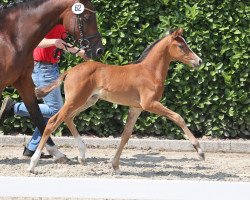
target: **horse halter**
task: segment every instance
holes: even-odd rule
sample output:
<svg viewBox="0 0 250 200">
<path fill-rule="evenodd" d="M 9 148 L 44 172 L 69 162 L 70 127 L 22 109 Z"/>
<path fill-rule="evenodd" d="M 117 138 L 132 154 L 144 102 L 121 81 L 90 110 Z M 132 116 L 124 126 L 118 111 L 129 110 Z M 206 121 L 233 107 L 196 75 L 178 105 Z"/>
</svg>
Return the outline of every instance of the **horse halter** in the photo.
<svg viewBox="0 0 250 200">
<path fill-rule="evenodd" d="M 72 53 L 71 54 L 75 55 L 81 51 L 81 49 L 85 50 L 86 54 L 90 53 L 91 55 L 91 50 L 94 45 L 98 42 L 98 40 L 94 42 L 92 46 L 90 46 L 90 40 L 94 38 L 101 38 L 101 34 L 99 32 L 95 34 L 87 36 L 84 36 L 84 24 L 83 22 L 87 20 L 84 16 L 83 18 L 82 15 L 85 10 L 86 10 L 92 13 L 92 14 L 96 14 L 96 11 L 92 10 L 88 8 L 84 7 L 84 10 L 82 13 L 78 14 L 75 13 L 76 17 L 74 28 L 74 35 L 76 36 L 75 32 L 76 24 L 78 24 L 79 34 L 80 32 L 80 39 L 76 42 L 79 44 L 78 50 L 76 52 Z M 54 58 L 58 58 L 59 59 L 63 53 L 63 50 L 61 49 L 56 49 L 55 53 L 54 54 Z M 68 48 L 71 48 L 75 46 L 70 46 L 66 44 L 63 44 L 65 49 L 68 50 Z M 63 36 L 64 32 L 61 37 L 61 39 L 65 41 L 65 39 Z M 78 3 L 78 1 L 75 2 Z M 67 32 L 66 35 L 68 35 Z M 78 46 L 78 45 L 74 45 L 77 46 Z"/>
<path fill-rule="evenodd" d="M 96 38 L 101 38 L 101 36 L 99 32 L 95 34 L 87 36 L 84 36 L 84 21 L 86 21 L 86 18 L 81 16 L 83 13 L 80 14 L 76 14 L 77 18 L 78 27 L 80 35 L 80 39 L 78 41 L 79 45 L 80 43 L 80 47 L 79 52 L 80 50 L 80 49 L 84 49 L 85 51 L 89 51 L 91 50 L 90 41 L 91 39 Z M 85 7 L 83 12 L 86 10 L 92 13 L 92 14 L 96 14 L 96 11 L 90 9 Z"/>
</svg>

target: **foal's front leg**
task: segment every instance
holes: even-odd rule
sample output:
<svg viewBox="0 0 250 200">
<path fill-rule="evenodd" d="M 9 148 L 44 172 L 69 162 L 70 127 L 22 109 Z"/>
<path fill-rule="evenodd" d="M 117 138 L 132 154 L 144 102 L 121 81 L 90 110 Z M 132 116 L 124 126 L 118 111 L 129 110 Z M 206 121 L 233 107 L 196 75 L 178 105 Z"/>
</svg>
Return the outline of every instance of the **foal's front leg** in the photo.
<svg viewBox="0 0 250 200">
<path fill-rule="evenodd" d="M 197 152 L 199 156 L 199 158 L 204 160 L 205 158 L 205 156 L 203 150 L 202 150 L 198 141 L 194 136 L 190 130 L 188 128 L 183 118 L 177 113 L 176 113 L 169 109 L 163 106 L 160 102 L 156 101 L 151 101 L 153 102 L 147 101 L 143 101 L 142 104 L 143 109 L 149 112 L 151 112 L 160 115 L 165 116 L 179 126 L 184 132 L 187 136 L 191 143 L 193 145 Z"/>
<path fill-rule="evenodd" d="M 127 123 L 125 124 L 124 131 L 123 131 L 120 144 L 113 159 L 112 164 L 115 174 L 119 175 L 121 172 L 119 166 L 119 162 L 122 151 L 124 147 L 128 141 L 132 133 L 133 129 L 134 126 L 142 110 L 143 109 L 131 107 L 129 111 L 128 120 L 127 118 Z"/>
</svg>

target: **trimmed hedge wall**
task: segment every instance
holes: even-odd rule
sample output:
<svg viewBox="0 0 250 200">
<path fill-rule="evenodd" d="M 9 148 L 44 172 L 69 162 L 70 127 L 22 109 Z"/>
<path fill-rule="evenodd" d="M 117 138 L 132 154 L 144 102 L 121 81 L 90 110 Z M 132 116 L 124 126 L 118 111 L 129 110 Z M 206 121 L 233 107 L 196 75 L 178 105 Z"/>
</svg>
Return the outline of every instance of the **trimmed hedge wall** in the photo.
<svg viewBox="0 0 250 200">
<path fill-rule="evenodd" d="M 101 61 L 105 63 L 123 65 L 136 60 L 148 45 L 163 35 L 167 29 L 181 27 L 185 29 L 184 36 L 190 46 L 203 60 L 205 64 L 198 70 L 194 70 L 180 63 L 172 63 L 168 78 L 165 82 L 165 92 L 162 99 L 162 103 L 182 116 L 196 136 L 203 135 L 224 138 L 233 138 L 238 137 L 249 138 L 250 132 L 250 105 L 249 90 L 250 86 L 249 75 L 250 70 L 249 63 L 249 55 L 250 31 L 249 27 L 250 21 L 250 7 L 245 0 L 206 0 L 192 1 L 184 0 L 180 1 L 176 0 L 146 0 L 142 1 L 130 0 L 92 0 L 98 11 L 98 21 L 106 49 Z M 120 133 L 127 118 L 127 108 L 100 101 L 96 105 L 78 116 L 75 121 L 80 132 L 90 132 L 100 136 L 108 136 Z M 134 131 L 139 134 L 163 135 L 169 138 L 184 138 L 182 130 L 166 118 L 143 112 L 137 122 Z M 32 127 L 29 120 L 16 116 L 5 121 L 4 131 L 8 132 L 14 129 L 23 132 Z M 66 59 L 61 62 L 62 70 L 63 71 L 81 61 L 79 58 L 66 54 Z M 10 95 L 15 99 L 20 99 L 14 90 L 9 88 L 5 90 L 4 95 Z M 58 135 L 67 132 L 66 126 L 61 126 L 57 132 Z"/>
</svg>

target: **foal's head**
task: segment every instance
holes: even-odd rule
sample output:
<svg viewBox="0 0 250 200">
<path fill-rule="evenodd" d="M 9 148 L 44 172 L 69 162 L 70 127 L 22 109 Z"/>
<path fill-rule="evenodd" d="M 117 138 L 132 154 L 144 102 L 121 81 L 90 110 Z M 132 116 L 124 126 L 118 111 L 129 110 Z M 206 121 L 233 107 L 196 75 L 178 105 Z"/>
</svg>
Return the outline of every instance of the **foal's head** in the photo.
<svg viewBox="0 0 250 200">
<path fill-rule="evenodd" d="M 68 32 L 76 37 L 79 41 L 79 42 L 83 49 L 85 49 L 87 56 L 91 58 L 96 58 L 100 57 L 104 50 L 104 48 L 102 44 L 100 32 L 99 34 L 98 30 L 96 16 L 96 11 L 90 0 L 71 0 L 73 8 L 70 7 L 66 12 L 64 12 L 62 16 L 63 24 Z M 73 3 L 77 3 L 77 5 L 75 4 Z"/>
<path fill-rule="evenodd" d="M 171 40 L 171 42 L 169 46 L 169 53 L 172 59 L 173 60 L 177 60 L 182 62 L 193 67 L 198 67 L 202 64 L 202 60 L 189 48 L 185 40 L 182 36 L 183 30 L 182 28 L 178 28 L 178 29 L 170 34 Z"/>
</svg>

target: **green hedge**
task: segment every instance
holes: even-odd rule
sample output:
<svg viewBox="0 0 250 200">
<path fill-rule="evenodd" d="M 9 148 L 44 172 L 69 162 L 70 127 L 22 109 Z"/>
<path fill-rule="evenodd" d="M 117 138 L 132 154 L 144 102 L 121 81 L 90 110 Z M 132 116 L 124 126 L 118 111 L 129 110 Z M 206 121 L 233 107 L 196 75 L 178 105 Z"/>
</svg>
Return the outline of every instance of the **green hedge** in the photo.
<svg viewBox="0 0 250 200">
<path fill-rule="evenodd" d="M 248 49 L 250 32 L 249 26 L 250 22 L 250 7 L 245 0 L 206 0 L 192 1 L 184 0 L 180 1 L 176 0 L 146 0 L 142 1 L 130 0 L 93 0 L 97 10 L 100 29 L 107 50 L 101 60 L 105 63 L 122 65 L 135 61 L 149 44 L 163 35 L 168 28 L 184 27 L 184 36 L 190 46 L 203 60 L 205 64 L 198 70 L 194 70 L 180 63 L 172 63 L 168 78 L 165 83 L 165 92 L 161 103 L 183 116 L 191 130 L 198 136 L 231 137 L 250 137 L 250 125 L 249 70 L 249 53 Z M 100 101 L 97 105 L 78 116 L 75 121 L 79 131 L 95 133 L 100 136 L 107 136 L 120 133 L 127 118 L 127 108 Z M 134 131 L 139 134 L 163 135 L 172 138 L 183 138 L 183 132 L 174 124 L 165 118 L 144 112 L 139 118 Z M 4 128 L 5 132 L 15 129 L 24 132 L 31 127 L 30 122 L 24 118 L 16 117 L 13 124 L 13 118 L 6 120 Z M 71 55 L 65 55 L 66 59 L 61 62 L 62 71 L 76 64 L 80 60 Z M 12 95 L 13 98 L 18 99 L 18 95 L 12 89 L 7 89 L 3 95 Z M 62 125 L 56 134 L 67 133 L 66 128 Z"/>
</svg>

